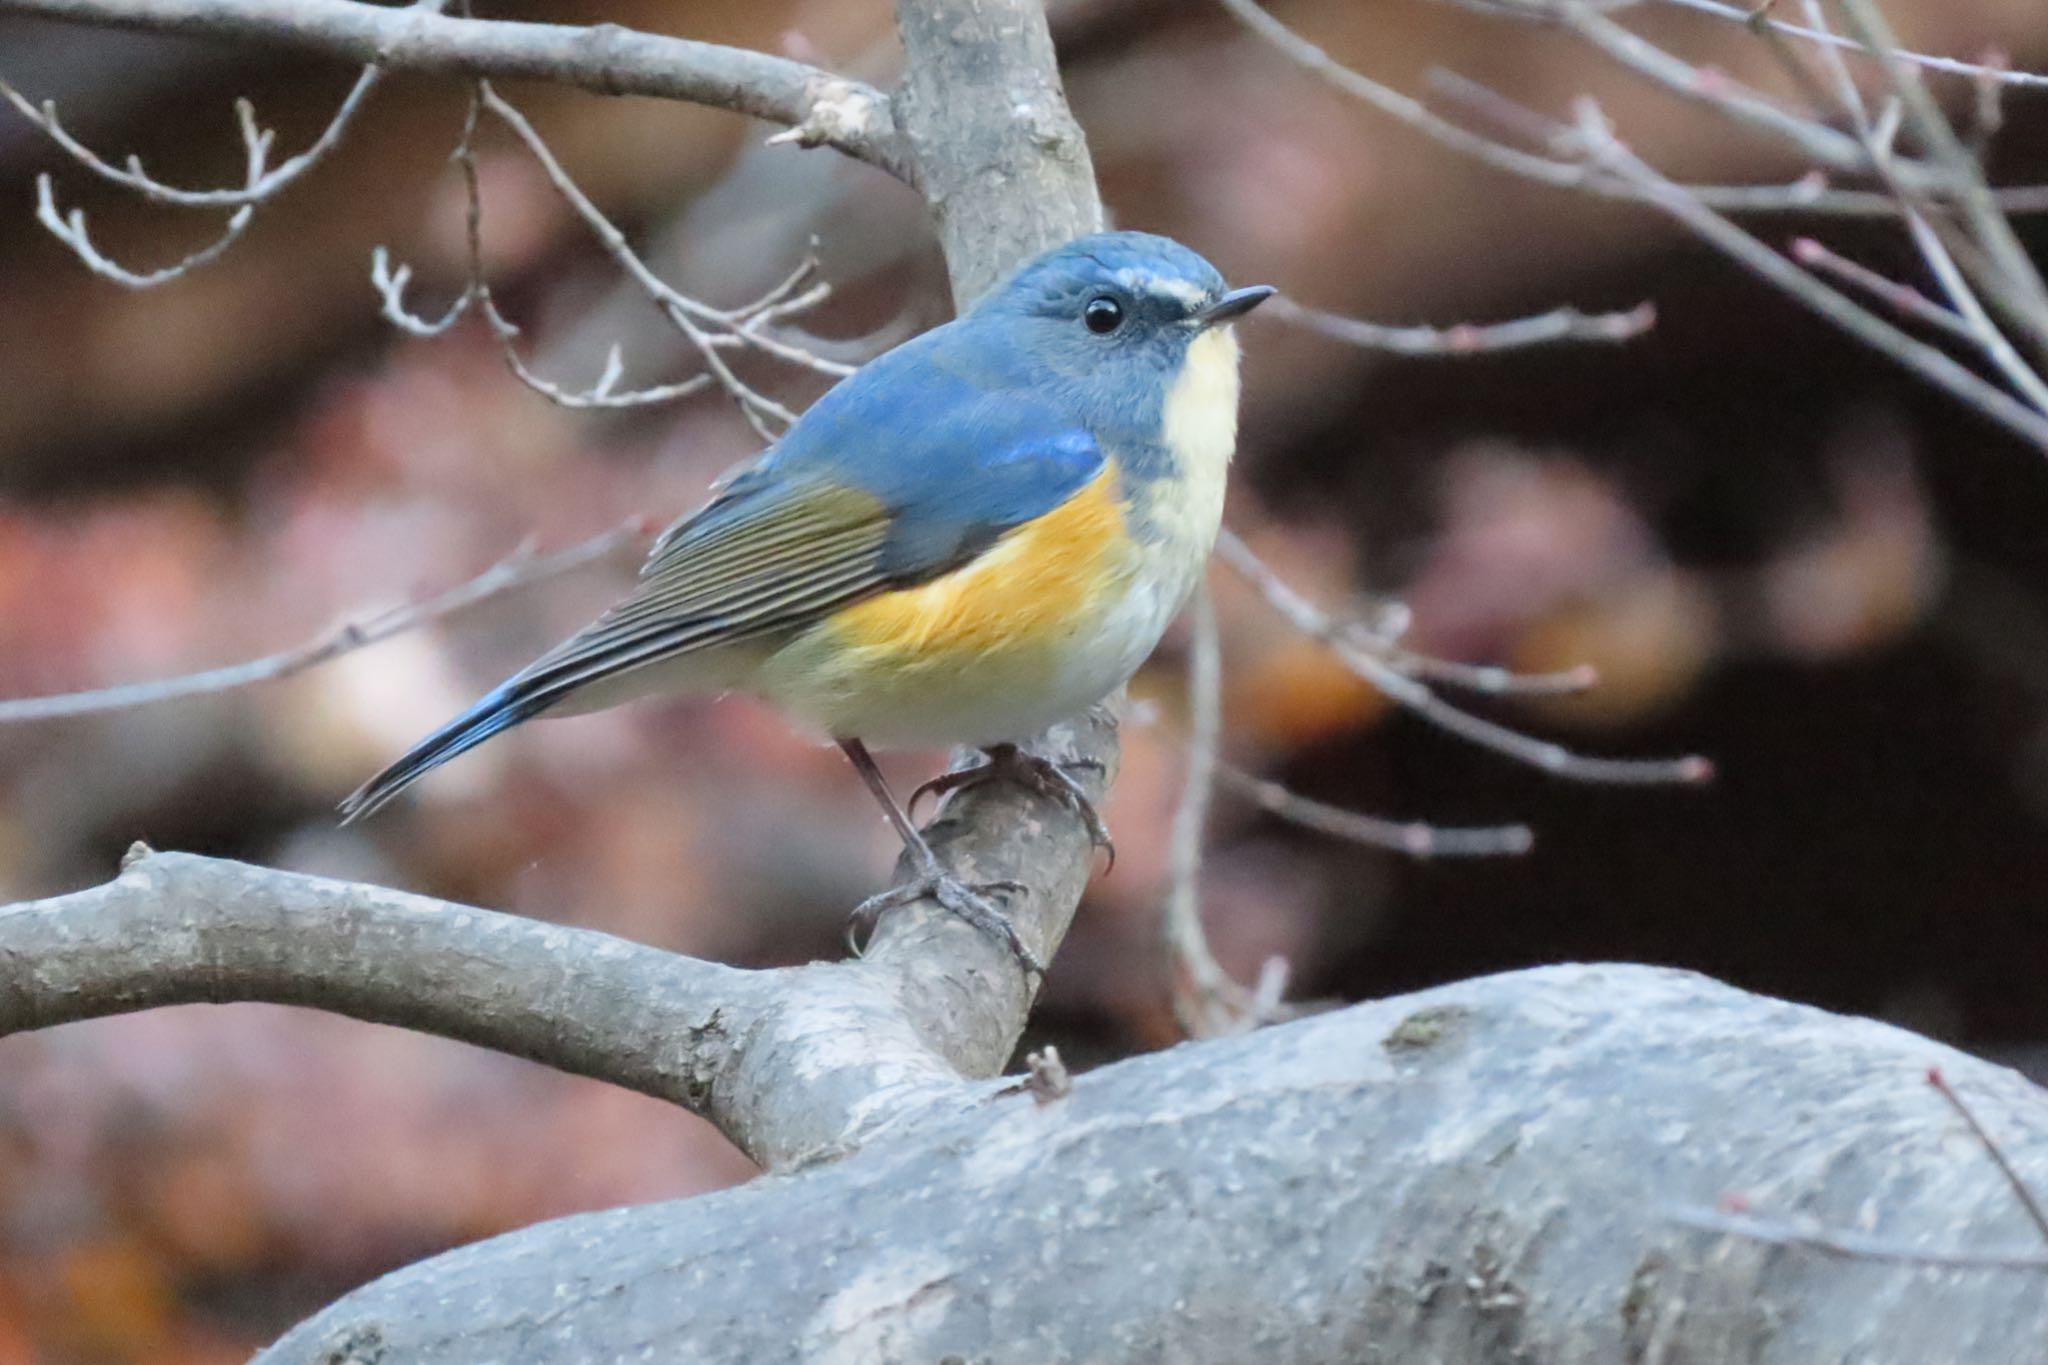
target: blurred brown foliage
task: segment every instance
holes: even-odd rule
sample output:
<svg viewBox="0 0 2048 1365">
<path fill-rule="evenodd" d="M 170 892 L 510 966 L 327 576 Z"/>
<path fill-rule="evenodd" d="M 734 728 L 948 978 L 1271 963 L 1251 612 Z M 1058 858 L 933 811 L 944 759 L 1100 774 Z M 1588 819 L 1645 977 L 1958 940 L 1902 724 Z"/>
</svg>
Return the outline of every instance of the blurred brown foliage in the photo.
<svg viewBox="0 0 2048 1365">
<path fill-rule="evenodd" d="M 1648 218 L 1476 169 L 1305 79 L 1206 6 L 1075 0 L 1061 14 L 1070 83 L 1119 222 L 1181 236 L 1241 281 L 1270 280 L 1311 304 L 1390 321 L 1484 321 L 1554 306 L 1660 305 L 1659 330 L 1626 348 L 1398 362 L 1255 320 L 1236 527 L 1298 586 L 1331 607 L 1397 593 L 1415 609 L 1415 644 L 1458 658 L 1601 669 L 1599 691 L 1497 714 L 1604 752 L 1706 751 L 1726 776 L 1712 793 L 1564 788 L 1404 719 L 1233 582 L 1221 578 L 1230 755 L 1329 800 L 1394 816 L 1535 825 L 1539 851 L 1512 864 L 1415 866 L 1278 827 L 1225 798 L 1214 820 L 1205 899 L 1219 957 L 1243 978 L 1281 953 L 1308 994 L 1363 995 L 1534 961 L 1603 956 L 1678 962 L 1817 1003 L 1874 1012 L 2021 1060 L 2048 1054 L 2048 920 L 2036 912 L 2048 802 L 2048 500 L 2038 459 L 1982 429 Z M 425 291 L 460 288 L 461 195 L 445 161 L 461 97 L 449 82 L 399 81 L 372 106 L 342 154 L 282 200 L 228 259 L 171 287 L 135 295 L 89 277 L 32 223 L 31 181 L 45 167 L 125 259 L 172 260 L 212 226 L 91 187 L 20 122 L 0 120 L 0 484 L 0 696 L 31 695 L 176 673 L 286 648 L 353 614 L 462 581 L 528 538 L 561 546 L 636 514 L 665 520 L 755 445 L 717 397 L 619 419 L 564 414 L 515 384 L 482 333 L 403 341 L 376 320 L 365 264 L 376 243 L 419 265 Z M 892 844 L 838 757 L 748 702 L 638 708 L 525 729 L 460 762 L 364 829 L 335 829 L 333 801 L 423 731 L 596 610 L 632 569 L 624 560 L 483 607 L 285 683 L 102 717 L 0 730 L 0 899 L 98 881 L 131 839 L 394 883 L 743 963 L 835 954 L 845 909 L 886 875 Z M 0 1362 L 226 1362 L 344 1287 L 431 1250 L 569 1210 L 682 1194 L 745 1178 L 749 1168 L 701 1124 L 651 1102 L 440 1042 L 280 1008 L 180 1008 L 10 1040 L 0 1047 Z M 758 147 L 760 129 L 701 109 L 513 89 L 580 180 L 681 288 L 736 303 L 782 274 L 816 232 L 838 299 L 808 325 L 858 351 L 938 318 L 944 291 L 913 195 L 832 156 Z M 0 75 L 60 105 L 81 136 L 185 182 L 233 175 L 229 99 L 247 93 L 288 144 L 317 130 L 347 74 L 269 56 L 19 22 L 0 23 Z M 1405 88 L 1445 65 L 1543 106 L 1596 90 L 1641 151 L 1677 172 L 1724 178 L 1786 174 L 1775 152 L 1627 81 L 1566 40 L 1425 1 L 1297 0 L 1275 8 L 1341 58 Z M 1083 1062 L 1172 1039 L 1154 927 L 1179 773 L 1175 642 L 1136 689 L 1158 723 L 1130 725 L 1111 816 L 1122 852 L 1057 963 L 1034 1037 Z M 492 273 L 543 371 L 585 383 L 620 339 L 639 379 L 671 374 L 684 358 L 518 154 L 493 143 L 482 164 Z M 808 0 L 583 1 L 546 10 L 767 48 L 884 78 L 891 58 L 885 6 Z M 2033 0 L 1900 0 L 1890 7 L 1910 44 L 2048 65 Z M 1645 28 L 1694 55 L 1768 77 L 1740 28 L 1660 13 Z M 2001 155 L 2017 178 L 2048 179 L 2048 103 L 2015 98 Z M 1881 227 L 1833 235 L 1882 254 Z M 815 387 L 762 372 L 792 402 Z M 909 779 L 937 755 L 891 760 Z"/>
</svg>

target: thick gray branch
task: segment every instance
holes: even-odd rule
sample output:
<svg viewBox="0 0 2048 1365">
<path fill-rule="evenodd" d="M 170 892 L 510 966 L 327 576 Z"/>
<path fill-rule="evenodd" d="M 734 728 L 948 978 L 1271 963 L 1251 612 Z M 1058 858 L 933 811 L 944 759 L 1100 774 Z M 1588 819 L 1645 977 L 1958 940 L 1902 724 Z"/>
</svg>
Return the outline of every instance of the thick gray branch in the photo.
<svg viewBox="0 0 2048 1365">
<path fill-rule="evenodd" d="M 899 114 L 951 273 L 956 302 L 964 307 L 1025 257 L 1103 226 L 1089 148 L 1065 101 L 1043 7 L 1039 0 L 898 0 L 895 13 L 905 57 L 905 76 L 898 96 Z"/>
<path fill-rule="evenodd" d="M 682 957 L 610 937 L 389 890 L 182 854 L 131 857 L 118 878 L 98 888 L 0 909 L 0 1032 L 10 1033 L 161 1005 L 258 1000 L 306 1006 L 452 1037 L 619 1084 L 696 1109 L 705 1109 L 711 1078 L 725 1070 L 735 1027 L 759 1008 L 747 972 Z"/>
<path fill-rule="evenodd" d="M 765 53 L 602 25 L 590 27 L 441 16 L 415 8 L 392 8 L 347 0 L 0 0 L 0 9 L 95 25 L 263 42 L 391 69 L 547 80 L 606 94 L 656 96 L 719 107 L 788 126 L 805 145 L 827 145 L 907 179 L 910 171 L 886 95 L 860 82 Z"/>
<path fill-rule="evenodd" d="M 1085 1075 L 1063 1101 L 987 1092 L 971 1109 L 880 1138 L 844 1161 L 701 1199 L 547 1223 L 395 1273 L 307 1322 L 260 1359 L 267 1365 L 378 1359 L 421 1365 L 645 1359 L 766 1365 L 782 1361 L 1205 1362 L 1743 1362 L 1754 1365 L 2036 1361 L 2048 1336 L 2048 1250 L 1983 1149 L 1922 1077 L 1936 1063 L 2029 1180 L 2048 1185 L 2048 1095 L 2019 1077 L 1902 1031 L 1748 995 L 1688 973 L 1605 966 L 1553 968 L 1483 979 L 1129 1061 Z M 1734 1192 L 1764 1221 L 1808 1218 L 1908 1253 L 2009 1252 L 2038 1262 L 2009 1270 L 1860 1261 L 1694 1229 L 1681 1218 Z"/>
<path fill-rule="evenodd" d="M 603 935 L 395 891 L 183 854 L 134 856 L 116 880 L 94 889 L 0 909 L 0 1034 L 179 1003 L 254 1001 L 301 1005 L 456 1038 L 667 1099 L 711 1119 L 741 1148 L 771 1168 L 853 1147 L 872 1131 L 970 1094 L 960 1078 L 994 1075 L 1014 1046 L 1029 1000 L 1008 950 L 954 919 L 914 907 L 886 919 L 871 954 L 859 961 L 753 972 L 695 960 Z M 1022 908 L 1049 945 L 1063 933 L 1086 876 L 1086 858 L 1045 865 L 1040 844 L 1087 843 L 1072 813 L 1033 797 L 991 792 L 963 798 L 935 832 L 942 854 L 977 877 L 1029 880 Z"/>
<path fill-rule="evenodd" d="M 898 0 L 896 14 L 907 61 L 901 115 L 916 172 L 934 212 L 956 300 L 963 308 L 1030 255 L 1101 227 L 1102 212 L 1084 140 L 1066 104 L 1041 3 L 1036 0 Z M 886 921 L 868 960 L 892 976 L 921 1038 L 965 1077 L 986 1077 L 1000 1071 L 1022 1030 L 1031 1000 L 1027 984 L 1000 948 L 955 922 L 926 913 Z M 1024 941 L 1048 963 L 1066 933 L 1097 854 L 1084 825 L 1070 811 L 1001 785 L 969 792 L 948 805 L 934 841 L 942 856 L 971 880 L 1019 879 L 1031 890 L 1005 903 Z M 1059 726 L 1031 742 L 1036 752 L 1077 760 L 1086 786 L 1099 801 L 1113 779 L 1119 757 L 1115 724 L 1098 712 Z"/>
</svg>

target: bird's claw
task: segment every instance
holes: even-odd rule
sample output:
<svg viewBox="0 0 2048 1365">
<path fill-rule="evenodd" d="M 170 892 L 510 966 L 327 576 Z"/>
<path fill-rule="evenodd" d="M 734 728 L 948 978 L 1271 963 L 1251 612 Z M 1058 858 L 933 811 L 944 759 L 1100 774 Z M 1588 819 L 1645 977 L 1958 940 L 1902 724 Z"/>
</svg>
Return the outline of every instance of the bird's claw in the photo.
<svg viewBox="0 0 2048 1365">
<path fill-rule="evenodd" d="M 848 924 L 848 946 L 858 956 L 884 912 L 926 898 L 1007 947 L 1027 974 L 1045 975 L 1043 964 L 1022 940 L 1010 919 L 990 898 L 1026 891 L 1025 883 L 1008 879 L 970 884 L 934 866 L 910 880 L 863 900 L 853 911 Z"/>
<path fill-rule="evenodd" d="M 912 793 L 908 808 L 914 816 L 920 800 L 929 795 L 936 798 L 993 781 L 1006 780 L 1020 784 L 1036 794 L 1065 805 L 1083 821 L 1094 846 L 1107 854 L 1106 872 L 1114 870 L 1116 850 L 1110 831 L 1088 795 L 1072 774 L 1072 769 L 1103 770 L 1101 761 L 1084 757 L 1063 762 L 1032 754 L 1010 745 L 987 750 L 987 760 L 971 767 L 945 772 L 923 783 Z"/>
</svg>

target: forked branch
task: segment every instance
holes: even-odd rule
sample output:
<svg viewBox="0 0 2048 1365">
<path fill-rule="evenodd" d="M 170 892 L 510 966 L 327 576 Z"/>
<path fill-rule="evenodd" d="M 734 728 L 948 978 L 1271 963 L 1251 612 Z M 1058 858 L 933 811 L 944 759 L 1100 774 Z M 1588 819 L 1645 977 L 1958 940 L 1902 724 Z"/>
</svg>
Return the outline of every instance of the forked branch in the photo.
<svg viewBox="0 0 2048 1365">
<path fill-rule="evenodd" d="M 646 95 L 722 108 L 785 126 L 800 145 L 830 147 L 907 180 L 914 176 L 888 97 L 869 85 L 785 58 L 738 48 L 604 25 L 578 26 L 449 16 L 345 0 L 7 0 L 7 10 L 88 24 L 260 43 L 272 48 L 291 48 L 387 70 L 542 80 L 609 95 Z"/>
</svg>

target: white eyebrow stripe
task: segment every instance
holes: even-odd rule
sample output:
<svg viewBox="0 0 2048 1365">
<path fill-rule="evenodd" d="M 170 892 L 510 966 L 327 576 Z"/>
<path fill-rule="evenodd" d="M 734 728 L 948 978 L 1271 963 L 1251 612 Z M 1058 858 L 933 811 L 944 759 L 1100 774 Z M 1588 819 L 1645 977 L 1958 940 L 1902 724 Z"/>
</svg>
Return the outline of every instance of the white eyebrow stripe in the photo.
<svg viewBox="0 0 2048 1365">
<path fill-rule="evenodd" d="M 1116 271 L 1114 278 L 1116 283 L 1133 294 L 1146 294 L 1170 300 L 1191 309 L 1208 303 L 1208 293 L 1192 282 L 1178 277 L 1164 276 L 1128 267 Z"/>
</svg>

